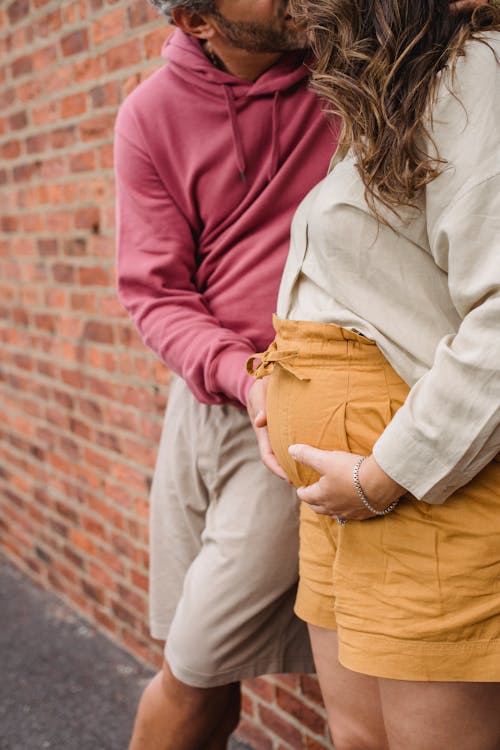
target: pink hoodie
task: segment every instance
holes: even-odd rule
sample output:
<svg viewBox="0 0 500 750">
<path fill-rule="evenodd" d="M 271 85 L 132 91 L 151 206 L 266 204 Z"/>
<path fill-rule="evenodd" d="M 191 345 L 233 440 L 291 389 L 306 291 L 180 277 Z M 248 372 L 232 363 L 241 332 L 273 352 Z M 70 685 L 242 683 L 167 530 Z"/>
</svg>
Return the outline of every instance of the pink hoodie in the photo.
<svg viewBox="0 0 500 750">
<path fill-rule="evenodd" d="M 252 381 L 245 371 L 246 357 L 267 347 L 273 336 L 271 320 L 288 245 L 289 229 L 293 213 L 302 198 L 325 174 L 337 141 L 322 114 L 319 102 L 307 88 L 307 70 L 299 53 L 288 54 L 252 83 L 222 72 L 209 63 L 197 41 L 176 29 L 163 49 L 168 64 L 139 86 L 126 100 L 117 118 L 115 148 L 117 185 L 118 284 L 120 297 L 146 342 L 173 371 L 181 375 L 199 401 L 212 404 L 230 402 L 244 404 Z"/>
</svg>

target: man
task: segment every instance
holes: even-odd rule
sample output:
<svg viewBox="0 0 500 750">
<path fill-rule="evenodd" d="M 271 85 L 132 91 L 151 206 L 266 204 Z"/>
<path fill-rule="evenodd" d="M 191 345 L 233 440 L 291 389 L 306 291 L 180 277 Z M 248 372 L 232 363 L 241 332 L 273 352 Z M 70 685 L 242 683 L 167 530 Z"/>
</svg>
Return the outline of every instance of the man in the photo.
<svg viewBox="0 0 500 750">
<path fill-rule="evenodd" d="M 121 109 L 116 126 L 116 163 L 118 202 L 118 271 L 120 296 L 146 341 L 179 377 L 172 386 L 151 496 L 151 626 L 153 636 L 167 641 L 163 669 L 145 690 L 137 716 L 130 750 L 221 750 L 239 720 L 240 679 L 273 672 L 313 670 L 305 628 L 292 613 L 297 573 L 297 500 L 293 489 L 262 466 L 258 450 L 273 473 L 283 476 L 270 450 L 265 428 L 262 387 L 245 373 L 245 360 L 256 350 L 264 350 L 273 336 L 271 318 L 288 243 L 289 226 L 295 208 L 311 187 L 323 177 L 335 147 L 336 123 L 324 120 L 319 103 L 307 89 L 304 34 L 287 14 L 287 2 L 270 0 L 152 0 L 178 27 L 163 50 L 168 64 L 137 88 Z"/>
<path fill-rule="evenodd" d="M 297 568 L 297 499 L 291 487 L 263 466 L 252 422 L 260 408 L 262 386 L 246 374 L 245 361 L 254 351 L 264 349 L 273 337 L 272 318 L 294 210 L 307 191 L 324 176 L 336 146 L 334 129 L 323 117 L 319 101 L 307 89 L 304 34 L 287 15 L 286 2 L 275 0 L 154 0 L 178 26 L 163 51 L 168 64 L 136 89 L 121 108 L 116 127 L 116 165 L 118 200 L 118 260 L 119 294 L 146 342 L 180 377 L 172 385 L 151 497 L 151 625 L 153 637 L 166 639 L 165 667 L 146 690 L 139 707 L 130 750 L 217 750 L 224 747 L 239 718 L 239 680 L 270 672 L 310 672 L 313 668 L 305 627 L 293 615 Z M 274 467 L 264 428 L 255 428 L 270 467 Z"/>
</svg>

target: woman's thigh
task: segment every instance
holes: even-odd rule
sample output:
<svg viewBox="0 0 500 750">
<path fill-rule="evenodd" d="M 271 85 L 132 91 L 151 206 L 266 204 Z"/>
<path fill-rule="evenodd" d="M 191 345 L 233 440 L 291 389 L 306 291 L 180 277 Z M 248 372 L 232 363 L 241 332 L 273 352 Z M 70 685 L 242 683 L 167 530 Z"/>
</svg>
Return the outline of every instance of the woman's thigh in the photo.
<svg viewBox="0 0 500 750">
<path fill-rule="evenodd" d="M 442 750 L 449 748 L 460 750 L 500 750 L 500 683 L 415 682 L 372 677 L 344 668 L 338 660 L 338 643 L 336 631 L 309 625 L 309 630 L 318 677 L 336 750 L 429 750 Z"/>
<path fill-rule="evenodd" d="M 312 625 L 308 625 L 316 669 L 328 717 L 328 722 L 336 750 L 389 750 L 383 721 L 382 708 L 377 678 L 357 673 L 343 667 L 338 660 L 338 644 L 336 631 Z"/>
<path fill-rule="evenodd" d="M 384 723 L 389 741 L 389 750 L 442 750 L 446 748 L 456 748 L 460 750 L 500 750 L 500 683 L 440 682 L 410 682 L 378 678 L 378 682 Z"/>
</svg>

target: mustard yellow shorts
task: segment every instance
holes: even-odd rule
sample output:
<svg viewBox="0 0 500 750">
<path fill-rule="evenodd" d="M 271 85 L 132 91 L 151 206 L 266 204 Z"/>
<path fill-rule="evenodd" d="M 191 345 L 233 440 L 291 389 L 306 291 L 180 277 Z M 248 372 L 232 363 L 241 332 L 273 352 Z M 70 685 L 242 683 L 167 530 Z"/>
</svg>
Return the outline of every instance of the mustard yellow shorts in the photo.
<svg viewBox="0 0 500 750">
<path fill-rule="evenodd" d="M 340 525 L 333 519 L 316 513 L 302 503 L 300 534 L 300 580 L 295 613 L 309 623 L 338 631 L 340 662 L 351 670 L 380 677 L 421 681 L 500 681 L 500 464 L 494 461 L 443 505 L 431 505 L 406 497 L 388 516 Z M 313 470 L 295 464 L 286 450 L 291 443 L 307 443 L 323 449 L 369 454 L 376 440 L 406 397 L 409 390 L 372 341 L 334 325 L 281 320 L 275 317 L 276 340 L 262 357 L 256 376 L 271 374 L 268 391 L 268 423 L 273 450 L 295 486 L 307 485 L 318 479 Z"/>
</svg>

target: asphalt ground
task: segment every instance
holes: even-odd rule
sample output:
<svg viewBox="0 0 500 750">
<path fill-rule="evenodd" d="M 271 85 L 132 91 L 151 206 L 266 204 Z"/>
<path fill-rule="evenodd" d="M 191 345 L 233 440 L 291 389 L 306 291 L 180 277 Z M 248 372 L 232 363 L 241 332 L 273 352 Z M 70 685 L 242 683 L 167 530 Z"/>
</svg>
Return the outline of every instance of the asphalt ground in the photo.
<svg viewBox="0 0 500 750">
<path fill-rule="evenodd" d="M 149 669 L 122 650 L 82 619 L 57 597 L 41 589 L 0 556 L 0 750 L 126 750 L 139 697 L 153 673 Z M 252 750 L 236 740 L 231 740 L 227 750 Z"/>
</svg>

